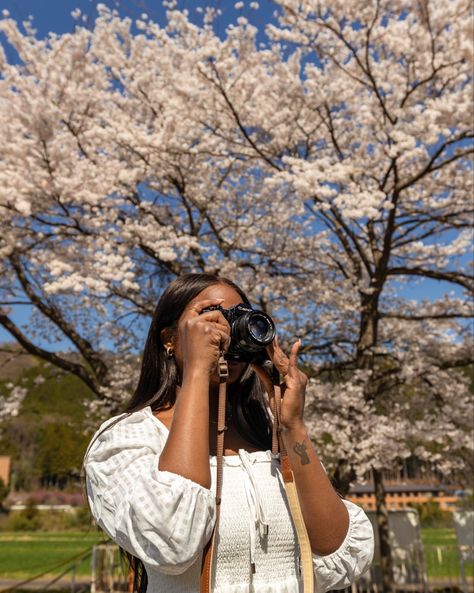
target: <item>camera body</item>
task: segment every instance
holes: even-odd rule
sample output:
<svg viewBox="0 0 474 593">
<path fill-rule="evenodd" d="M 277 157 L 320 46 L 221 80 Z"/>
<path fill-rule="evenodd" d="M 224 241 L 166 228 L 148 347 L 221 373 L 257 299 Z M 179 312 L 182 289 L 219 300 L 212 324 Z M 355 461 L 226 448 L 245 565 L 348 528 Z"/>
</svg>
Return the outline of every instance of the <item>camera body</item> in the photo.
<svg viewBox="0 0 474 593">
<path fill-rule="evenodd" d="M 268 359 L 265 349 L 273 340 L 275 336 L 275 326 L 271 317 L 262 311 L 253 309 L 250 305 L 242 303 L 226 309 L 218 305 L 205 308 L 201 313 L 219 309 L 229 324 L 231 329 L 231 344 L 225 356 L 226 360 L 244 362 L 262 361 Z"/>
</svg>

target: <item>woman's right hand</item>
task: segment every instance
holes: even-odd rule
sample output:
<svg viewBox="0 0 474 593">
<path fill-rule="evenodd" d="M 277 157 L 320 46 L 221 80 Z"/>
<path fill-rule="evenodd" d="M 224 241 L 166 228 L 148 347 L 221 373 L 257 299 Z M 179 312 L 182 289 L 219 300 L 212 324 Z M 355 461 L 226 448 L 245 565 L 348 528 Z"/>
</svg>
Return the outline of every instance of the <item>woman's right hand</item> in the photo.
<svg viewBox="0 0 474 593">
<path fill-rule="evenodd" d="M 177 334 L 178 342 L 175 354 L 182 367 L 183 374 L 193 371 L 203 372 L 211 376 L 216 369 L 221 353 L 227 351 L 230 344 L 230 326 L 220 310 L 215 310 L 202 313 L 204 308 L 220 305 L 225 299 L 208 299 L 192 303 L 184 312 L 179 321 Z"/>
</svg>

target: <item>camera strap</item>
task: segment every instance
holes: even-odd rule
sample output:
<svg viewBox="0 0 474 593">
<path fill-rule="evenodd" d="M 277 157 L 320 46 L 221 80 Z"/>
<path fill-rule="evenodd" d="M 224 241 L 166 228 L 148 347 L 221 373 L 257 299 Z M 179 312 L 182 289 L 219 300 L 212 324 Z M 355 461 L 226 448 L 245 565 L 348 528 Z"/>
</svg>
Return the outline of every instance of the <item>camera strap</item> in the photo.
<svg viewBox="0 0 474 593">
<path fill-rule="evenodd" d="M 219 382 L 218 410 L 217 427 L 216 468 L 216 517 L 212 535 L 203 551 L 200 581 L 200 593 L 211 593 L 212 565 L 215 554 L 216 540 L 216 536 L 218 529 L 220 514 L 222 489 L 223 469 L 224 437 L 226 426 L 226 410 L 228 367 L 227 363 L 222 354 L 218 360 Z"/>
<path fill-rule="evenodd" d="M 280 453 L 280 469 L 283 479 L 293 523 L 297 534 L 301 561 L 300 568 L 303 579 L 303 593 L 314 593 L 314 573 L 311 548 L 299 501 L 293 474 L 289 458 L 282 435 L 280 424 L 281 414 L 281 388 L 278 374 L 275 369 L 272 375 L 273 391 L 269 395 L 271 408 L 273 416 L 272 439 L 272 454 Z M 200 581 L 200 593 L 211 593 L 212 587 L 212 568 L 216 545 L 216 536 L 219 524 L 222 492 L 224 441 L 226 426 L 226 410 L 228 366 L 223 356 L 218 361 L 219 382 L 216 461 L 216 518 L 212 534 L 203 551 Z"/>
<path fill-rule="evenodd" d="M 281 387 L 278 373 L 274 367 L 272 375 L 273 393 L 269 394 L 270 398 L 270 404 L 274 420 L 272 432 L 272 454 L 280 453 L 280 471 L 283 479 L 289 507 L 293 522 L 297 535 L 300 552 L 300 569 L 303 580 L 303 593 L 314 593 L 315 589 L 315 579 L 311 546 L 301 509 L 293 473 L 291 467 L 290 461 L 282 435 L 281 424 Z"/>
</svg>

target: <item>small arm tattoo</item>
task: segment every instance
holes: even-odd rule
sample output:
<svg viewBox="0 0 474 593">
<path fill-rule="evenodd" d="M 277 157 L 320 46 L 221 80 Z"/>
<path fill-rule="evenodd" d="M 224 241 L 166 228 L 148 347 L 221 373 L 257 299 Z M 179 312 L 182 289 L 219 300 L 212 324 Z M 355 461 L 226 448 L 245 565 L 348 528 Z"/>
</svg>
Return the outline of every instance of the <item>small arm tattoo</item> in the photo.
<svg viewBox="0 0 474 593">
<path fill-rule="evenodd" d="M 296 454 L 300 456 L 301 465 L 309 464 L 310 463 L 310 459 L 306 451 L 307 447 L 307 446 L 304 440 L 300 443 L 296 442 L 293 448 Z"/>
</svg>

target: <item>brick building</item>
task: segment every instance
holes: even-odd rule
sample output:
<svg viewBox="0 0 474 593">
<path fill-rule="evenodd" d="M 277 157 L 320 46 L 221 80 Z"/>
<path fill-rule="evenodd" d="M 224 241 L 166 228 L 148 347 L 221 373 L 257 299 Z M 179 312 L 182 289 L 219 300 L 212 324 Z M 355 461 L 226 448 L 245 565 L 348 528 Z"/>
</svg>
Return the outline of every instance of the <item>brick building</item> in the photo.
<svg viewBox="0 0 474 593">
<path fill-rule="evenodd" d="M 387 509 L 392 510 L 406 509 L 409 504 L 421 504 L 430 501 L 437 502 L 442 510 L 447 510 L 451 511 L 455 510 L 458 499 L 459 486 L 452 485 L 416 482 L 410 482 L 406 483 L 389 483 L 385 485 Z M 354 485 L 351 490 L 347 498 L 367 510 L 375 510 L 375 498 L 373 484 L 369 483 L 361 485 Z"/>
</svg>

